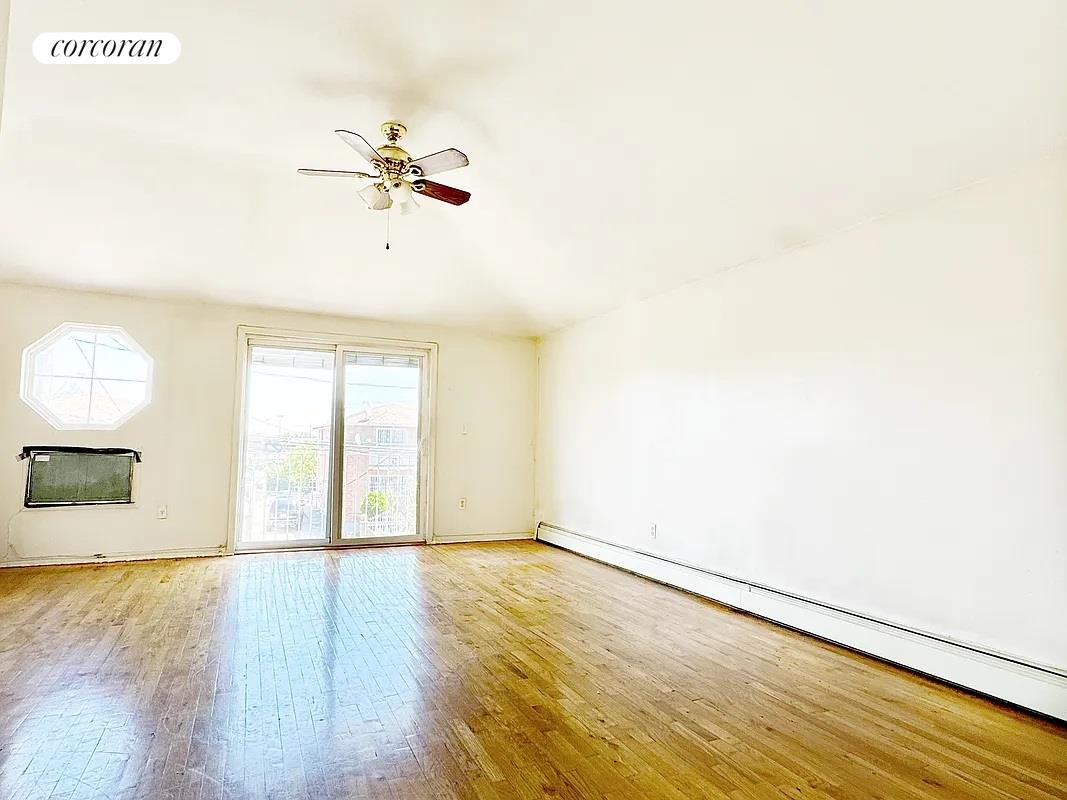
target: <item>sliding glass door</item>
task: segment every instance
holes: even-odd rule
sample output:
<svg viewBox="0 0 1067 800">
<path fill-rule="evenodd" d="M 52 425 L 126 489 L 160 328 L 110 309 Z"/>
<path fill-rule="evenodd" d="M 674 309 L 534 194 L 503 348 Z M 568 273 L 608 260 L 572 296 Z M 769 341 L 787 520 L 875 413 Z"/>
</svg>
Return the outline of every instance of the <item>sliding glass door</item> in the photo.
<svg viewBox="0 0 1067 800">
<path fill-rule="evenodd" d="M 269 338 L 248 337 L 235 534 L 236 550 L 424 541 L 429 520 L 423 485 L 428 471 L 426 455 L 429 351 L 391 347 L 366 347 L 348 344 L 300 346 Z"/>
<path fill-rule="evenodd" d="M 251 345 L 249 351 L 244 422 L 244 449 L 237 545 L 258 544 L 324 544 L 329 540 L 330 472 L 334 399 L 333 385 L 335 353 L 327 351 Z"/>
<path fill-rule="evenodd" d="M 342 539 L 353 540 L 387 537 L 418 537 L 418 477 L 420 429 L 419 409 L 421 360 L 412 356 L 379 354 L 365 351 L 349 351 L 344 356 L 344 438 L 342 471 L 343 483 L 340 514 Z"/>
</svg>

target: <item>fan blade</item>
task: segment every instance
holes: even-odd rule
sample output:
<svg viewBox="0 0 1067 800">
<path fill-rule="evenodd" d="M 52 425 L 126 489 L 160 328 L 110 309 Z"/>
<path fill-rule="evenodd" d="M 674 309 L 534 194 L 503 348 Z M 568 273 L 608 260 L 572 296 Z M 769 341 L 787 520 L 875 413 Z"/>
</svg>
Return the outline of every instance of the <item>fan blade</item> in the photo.
<svg viewBox="0 0 1067 800">
<path fill-rule="evenodd" d="M 335 177 L 362 178 L 372 178 L 377 177 L 366 173 L 360 172 L 336 170 L 315 169 L 301 168 L 297 172 L 304 175 L 318 176 Z"/>
<path fill-rule="evenodd" d="M 347 144 L 359 153 L 369 162 L 373 164 L 384 164 L 385 160 L 374 147 L 369 144 L 363 137 L 358 134 L 344 130 L 336 130 L 335 133 Z"/>
<path fill-rule="evenodd" d="M 465 154 L 454 148 L 450 148 L 415 160 L 408 164 L 409 171 L 417 177 L 425 177 L 468 165 L 469 161 Z"/>
<path fill-rule="evenodd" d="M 471 194 L 466 191 L 431 181 L 427 180 L 417 180 L 412 187 L 419 193 L 453 205 L 461 205 L 469 201 Z"/>
</svg>

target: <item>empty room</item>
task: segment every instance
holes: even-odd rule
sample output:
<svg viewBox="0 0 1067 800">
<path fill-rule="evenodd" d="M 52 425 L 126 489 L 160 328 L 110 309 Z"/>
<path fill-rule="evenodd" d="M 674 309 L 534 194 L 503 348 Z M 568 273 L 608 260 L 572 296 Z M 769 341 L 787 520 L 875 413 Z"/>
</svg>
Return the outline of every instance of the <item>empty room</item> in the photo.
<svg viewBox="0 0 1067 800">
<path fill-rule="evenodd" d="M 699 800 L 1067 800 L 1067 5 L 1059 0 L 588 3 L 130 0 L 0 0 L 0 800 Z"/>
</svg>

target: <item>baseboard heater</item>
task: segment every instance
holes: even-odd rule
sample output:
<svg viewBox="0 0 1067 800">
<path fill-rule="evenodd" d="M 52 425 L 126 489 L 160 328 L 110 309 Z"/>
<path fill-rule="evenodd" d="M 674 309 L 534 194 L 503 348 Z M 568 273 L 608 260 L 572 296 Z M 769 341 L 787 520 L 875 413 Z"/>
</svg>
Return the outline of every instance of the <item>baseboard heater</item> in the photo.
<svg viewBox="0 0 1067 800">
<path fill-rule="evenodd" d="M 1067 670 L 979 647 L 889 621 L 882 620 L 785 591 L 609 541 L 541 521 L 535 530 L 537 539 L 670 586 L 676 587 L 848 648 L 973 691 L 1062 720 L 1067 720 Z"/>
</svg>

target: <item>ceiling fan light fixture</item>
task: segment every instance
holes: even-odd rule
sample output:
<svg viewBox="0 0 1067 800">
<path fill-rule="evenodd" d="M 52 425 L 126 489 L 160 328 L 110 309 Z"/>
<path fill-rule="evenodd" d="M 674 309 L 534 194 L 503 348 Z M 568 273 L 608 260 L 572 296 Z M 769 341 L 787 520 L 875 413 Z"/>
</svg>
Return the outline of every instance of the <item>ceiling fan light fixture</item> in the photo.
<svg viewBox="0 0 1067 800">
<path fill-rule="evenodd" d="M 358 194 L 370 208 L 378 200 L 379 193 L 375 184 L 371 183 L 359 190 Z"/>
<path fill-rule="evenodd" d="M 383 210 L 389 208 L 392 204 L 392 200 L 389 193 L 385 192 L 383 184 L 377 183 L 372 183 L 357 192 L 371 210 Z"/>
<path fill-rule="evenodd" d="M 408 215 L 415 212 L 419 205 L 414 201 L 412 185 L 403 179 L 399 179 L 392 182 L 389 188 L 389 194 L 393 201 L 398 204 L 402 215 Z"/>
</svg>

